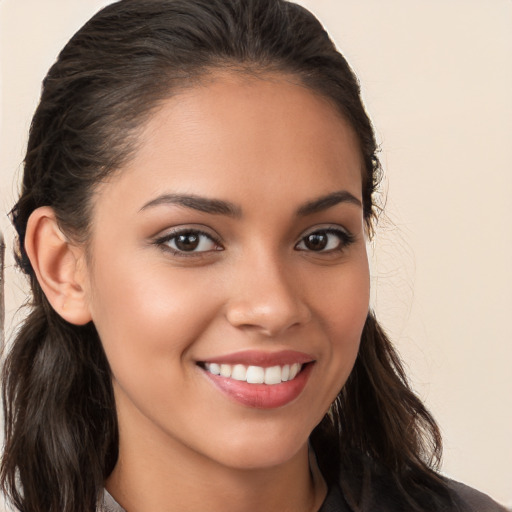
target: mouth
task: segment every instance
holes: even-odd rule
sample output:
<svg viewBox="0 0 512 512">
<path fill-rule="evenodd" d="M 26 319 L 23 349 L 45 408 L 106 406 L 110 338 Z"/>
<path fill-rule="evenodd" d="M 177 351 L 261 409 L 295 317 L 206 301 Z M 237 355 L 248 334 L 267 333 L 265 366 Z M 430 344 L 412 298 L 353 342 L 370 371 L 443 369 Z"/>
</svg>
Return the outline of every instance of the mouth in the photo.
<svg viewBox="0 0 512 512">
<path fill-rule="evenodd" d="M 277 385 L 295 379 L 302 369 L 305 364 L 296 363 L 266 367 L 253 365 L 218 363 L 205 362 L 200 365 L 210 374 L 250 384 L 254 384 Z"/>
<path fill-rule="evenodd" d="M 213 385 L 231 400 L 248 407 L 263 409 L 272 409 L 286 405 L 298 398 L 306 386 L 316 361 L 312 357 L 302 353 L 287 351 L 274 354 L 267 354 L 255 352 L 245 352 L 198 362 L 197 365 L 202 369 L 204 374 Z"/>
</svg>

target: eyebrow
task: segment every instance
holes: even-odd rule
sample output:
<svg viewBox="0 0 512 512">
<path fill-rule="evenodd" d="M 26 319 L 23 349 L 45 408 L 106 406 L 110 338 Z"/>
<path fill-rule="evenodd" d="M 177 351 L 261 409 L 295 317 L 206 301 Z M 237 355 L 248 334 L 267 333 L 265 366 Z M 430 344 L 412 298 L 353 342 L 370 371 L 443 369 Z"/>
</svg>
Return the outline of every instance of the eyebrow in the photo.
<svg viewBox="0 0 512 512">
<path fill-rule="evenodd" d="M 350 203 L 362 208 L 362 202 L 348 191 L 343 190 L 331 193 L 309 202 L 300 207 L 297 211 L 298 216 L 308 216 L 323 211 L 341 203 Z"/>
<path fill-rule="evenodd" d="M 231 202 L 194 195 L 182 194 L 162 194 L 144 205 L 139 211 L 162 205 L 177 205 L 211 214 L 222 215 L 238 218 L 242 216 L 242 211 L 240 207 Z M 306 203 L 298 208 L 297 215 L 302 217 L 314 214 L 323 211 L 341 203 L 350 203 L 362 208 L 362 202 L 348 191 L 343 190 L 331 193 Z"/>
<path fill-rule="evenodd" d="M 241 209 L 232 203 L 221 200 L 207 198 L 195 195 L 179 194 L 163 194 L 145 204 L 140 211 L 161 205 L 177 205 L 211 214 L 225 215 L 233 217 L 241 217 Z"/>
</svg>

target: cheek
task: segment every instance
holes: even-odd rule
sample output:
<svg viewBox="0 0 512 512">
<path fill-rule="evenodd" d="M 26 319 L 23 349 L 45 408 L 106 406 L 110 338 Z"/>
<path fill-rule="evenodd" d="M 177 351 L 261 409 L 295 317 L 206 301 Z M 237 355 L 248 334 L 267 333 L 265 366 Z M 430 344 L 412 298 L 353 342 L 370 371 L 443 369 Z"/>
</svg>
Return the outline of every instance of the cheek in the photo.
<svg viewBox="0 0 512 512">
<path fill-rule="evenodd" d="M 344 385 L 353 368 L 359 349 L 362 331 L 368 314 L 370 294 L 369 289 L 369 274 L 367 261 L 364 257 L 352 263 L 348 264 L 327 283 L 324 288 L 325 293 L 319 296 L 318 302 L 319 308 L 317 316 L 323 324 L 323 328 L 330 342 L 327 357 L 328 365 L 325 369 L 326 379 L 329 383 L 330 392 L 325 402 L 330 403 Z"/>
<path fill-rule="evenodd" d="M 91 303 L 92 316 L 115 375 L 117 367 L 138 367 L 134 363 L 155 354 L 160 354 L 162 365 L 166 355 L 173 356 L 173 360 L 179 360 L 216 314 L 217 304 L 215 297 L 205 291 L 205 280 L 185 271 L 170 272 L 168 268 L 159 263 L 149 263 L 142 258 L 129 261 L 118 260 L 115 266 L 96 267 L 94 278 L 94 292 Z"/>
<path fill-rule="evenodd" d="M 365 251 L 361 251 L 359 257 L 352 259 L 324 279 L 321 287 L 316 288 L 317 317 L 321 319 L 325 328 L 331 335 L 331 340 L 335 340 L 342 345 L 349 344 L 354 344 L 354 339 L 358 342 L 368 313 L 370 297 L 370 286 L 369 269 Z"/>
</svg>

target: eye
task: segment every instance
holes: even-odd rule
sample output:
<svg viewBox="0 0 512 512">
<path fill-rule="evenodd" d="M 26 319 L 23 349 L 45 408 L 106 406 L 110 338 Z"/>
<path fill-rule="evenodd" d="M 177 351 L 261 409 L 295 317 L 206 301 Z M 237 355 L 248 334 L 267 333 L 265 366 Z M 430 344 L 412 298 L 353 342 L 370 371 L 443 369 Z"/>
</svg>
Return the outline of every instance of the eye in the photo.
<svg viewBox="0 0 512 512">
<path fill-rule="evenodd" d="M 304 236 L 295 247 L 295 249 L 303 251 L 324 252 L 329 252 L 340 251 L 349 246 L 354 240 L 354 236 L 340 228 L 325 228 L 323 229 L 318 229 Z"/>
<path fill-rule="evenodd" d="M 171 251 L 175 254 L 182 255 L 201 253 L 213 251 L 222 250 L 222 248 L 217 240 L 215 240 L 213 236 L 205 232 L 194 229 L 184 229 L 172 232 L 156 240 L 156 244 L 162 246 L 166 249 Z"/>
</svg>

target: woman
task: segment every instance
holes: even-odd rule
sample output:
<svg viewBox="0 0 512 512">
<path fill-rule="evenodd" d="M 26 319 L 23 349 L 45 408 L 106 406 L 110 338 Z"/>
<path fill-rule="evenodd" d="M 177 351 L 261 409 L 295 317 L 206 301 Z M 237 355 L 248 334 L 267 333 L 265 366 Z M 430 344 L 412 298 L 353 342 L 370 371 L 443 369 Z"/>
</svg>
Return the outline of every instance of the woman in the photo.
<svg viewBox="0 0 512 512">
<path fill-rule="evenodd" d="M 31 278 L 34 308 L 16 337 L 4 371 L 6 442 L 1 474 L 3 487 L 15 506 L 24 511 L 159 510 L 298 510 L 500 510 L 499 506 L 476 492 L 442 478 L 435 470 L 441 449 L 440 431 L 426 409 L 409 389 L 397 355 L 369 309 L 369 279 L 366 245 L 378 207 L 373 198 L 380 171 L 373 130 L 362 105 L 356 78 L 313 16 L 295 4 L 274 0 L 123 0 L 102 10 L 72 38 L 45 79 L 42 97 L 31 127 L 21 196 L 12 213 L 20 242 L 18 261 Z"/>
</svg>

